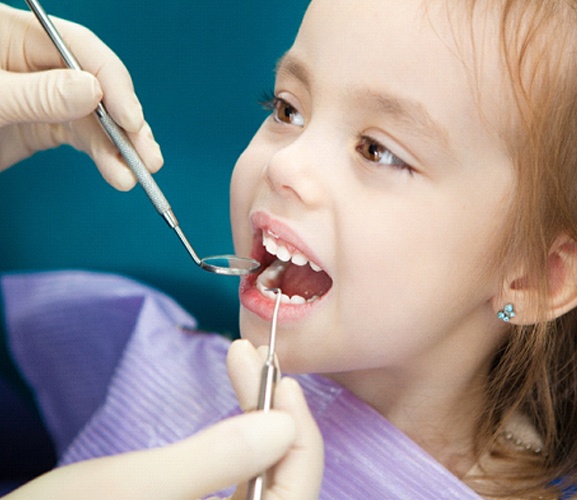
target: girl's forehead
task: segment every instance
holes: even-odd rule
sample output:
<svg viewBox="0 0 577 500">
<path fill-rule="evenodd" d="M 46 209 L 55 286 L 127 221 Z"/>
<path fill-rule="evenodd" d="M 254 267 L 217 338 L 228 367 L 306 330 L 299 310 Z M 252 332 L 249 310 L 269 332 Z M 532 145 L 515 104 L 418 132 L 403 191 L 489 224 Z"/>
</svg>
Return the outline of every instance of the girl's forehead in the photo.
<svg viewBox="0 0 577 500">
<path fill-rule="evenodd" d="M 444 0 L 312 0 L 290 53 L 302 61 L 311 82 L 325 82 L 333 88 L 348 89 L 359 87 L 370 92 L 384 92 L 396 94 L 399 98 L 410 98 L 425 106 L 431 115 L 453 121 L 455 127 L 465 129 L 465 122 L 490 121 L 493 129 L 507 125 L 499 123 L 501 112 L 509 97 L 499 44 L 499 15 L 488 15 L 474 19 L 480 23 L 473 29 L 466 8 L 453 8 Z M 470 4 L 465 0 L 458 5 Z"/>
<path fill-rule="evenodd" d="M 476 76 L 484 76 L 487 71 L 500 66 L 501 60 L 499 47 L 500 25 L 497 9 L 480 9 L 484 14 L 471 16 L 467 5 L 473 5 L 472 0 L 464 0 L 456 5 L 445 0 L 353 0 L 312 0 L 304 18 L 295 43 L 295 48 L 322 55 L 320 62 L 327 62 L 335 69 L 345 66 L 358 68 L 362 63 L 369 74 L 382 75 L 387 69 L 387 65 L 397 63 L 391 70 L 416 73 L 434 68 L 466 74 L 476 65 L 484 68 Z"/>
</svg>

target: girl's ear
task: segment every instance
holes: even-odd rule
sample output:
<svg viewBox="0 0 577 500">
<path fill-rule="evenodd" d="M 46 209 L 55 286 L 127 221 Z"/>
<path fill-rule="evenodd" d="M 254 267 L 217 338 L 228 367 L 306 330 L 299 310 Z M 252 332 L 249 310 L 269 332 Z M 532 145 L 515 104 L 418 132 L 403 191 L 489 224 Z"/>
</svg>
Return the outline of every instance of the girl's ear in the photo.
<svg viewBox="0 0 577 500">
<path fill-rule="evenodd" d="M 532 271 L 521 272 L 505 281 L 501 294 L 493 299 L 493 306 L 496 313 L 507 304 L 512 304 L 515 309 L 515 316 L 511 318 L 510 323 L 518 325 L 530 325 L 544 319 L 552 320 L 561 316 L 577 306 L 577 242 L 566 236 L 561 236 L 556 239 L 549 254 L 547 265 L 547 270 L 549 282 L 548 303 L 544 318 L 540 317 L 537 308 L 538 291 Z"/>
</svg>

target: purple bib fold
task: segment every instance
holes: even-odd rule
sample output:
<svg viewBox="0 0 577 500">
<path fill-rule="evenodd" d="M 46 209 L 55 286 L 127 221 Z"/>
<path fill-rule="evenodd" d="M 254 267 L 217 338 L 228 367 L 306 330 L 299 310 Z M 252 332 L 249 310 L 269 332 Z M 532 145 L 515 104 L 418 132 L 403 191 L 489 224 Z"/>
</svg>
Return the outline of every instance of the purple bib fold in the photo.
<svg viewBox="0 0 577 500">
<path fill-rule="evenodd" d="M 70 271 L 3 276 L 2 282 L 10 344 L 17 362 L 36 393 L 48 426 L 57 444 L 62 464 L 130 450 L 160 446 L 184 438 L 217 421 L 240 411 L 226 373 L 225 360 L 229 342 L 220 335 L 187 332 L 178 325 L 195 326 L 195 320 L 169 298 L 156 290 L 119 276 Z M 325 440 L 325 471 L 321 494 L 322 499 L 477 499 L 481 498 L 379 414 L 348 391 L 331 381 L 315 375 L 297 376 Z"/>
</svg>

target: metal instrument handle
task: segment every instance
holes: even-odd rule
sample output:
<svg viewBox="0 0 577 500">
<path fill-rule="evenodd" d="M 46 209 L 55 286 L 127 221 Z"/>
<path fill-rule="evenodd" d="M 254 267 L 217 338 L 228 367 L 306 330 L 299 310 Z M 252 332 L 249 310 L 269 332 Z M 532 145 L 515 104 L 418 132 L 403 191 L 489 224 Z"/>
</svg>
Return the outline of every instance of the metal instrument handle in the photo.
<svg viewBox="0 0 577 500">
<path fill-rule="evenodd" d="M 171 209 L 170 205 L 122 128 L 117 125 L 101 101 L 95 111 L 96 115 L 104 130 L 115 145 L 156 209 L 165 219 L 172 228 L 178 226 L 178 222 Z M 70 69 L 82 70 L 81 66 L 66 44 L 43 8 L 37 0 L 26 0 L 26 2 L 37 18 L 59 52 L 65 63 Z"/>
</svg>

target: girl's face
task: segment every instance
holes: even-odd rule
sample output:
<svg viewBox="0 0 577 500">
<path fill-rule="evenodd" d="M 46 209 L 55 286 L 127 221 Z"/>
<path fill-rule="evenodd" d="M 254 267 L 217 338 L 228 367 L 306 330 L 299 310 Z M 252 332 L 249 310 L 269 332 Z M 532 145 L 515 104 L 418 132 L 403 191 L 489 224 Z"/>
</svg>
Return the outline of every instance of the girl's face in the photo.
<svg viewBox="0 0 577 500">
<path fill-rule="evenodd" d="M 379 369 L 412 371 L 426 377 L 430 369 L 443 369 L 455 375 L 459 366 L 479 366 L 487 361 L 501 334 L 494 312 L 502 282 L 492 262 L 514 187 L 514 173 L 502 136 L 501 115 L 503 106 L 497 42 L 476 41 L 474 60 L 469 37 L 454 34 L 456 18 L 449 22 L 445 3 L 414 0 L 313 0 L 293 46 L 278 64 L 275 88 L 275 108 L 237 162 L 232 181 L 232 223 L 237 254 L 258 258 L 266 269 L 260 276 L 244 278 L 241 284 L 241 334 L 258 345 L 266 343 L 275 298 L 263 289 L 279 285 L 292 300 L 280 308 L 277 350 L 284 371 L 337 372 Z M 484 30 L 488 40 L 498 40 L 489 23 Z"/>
</svg>

